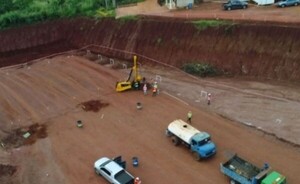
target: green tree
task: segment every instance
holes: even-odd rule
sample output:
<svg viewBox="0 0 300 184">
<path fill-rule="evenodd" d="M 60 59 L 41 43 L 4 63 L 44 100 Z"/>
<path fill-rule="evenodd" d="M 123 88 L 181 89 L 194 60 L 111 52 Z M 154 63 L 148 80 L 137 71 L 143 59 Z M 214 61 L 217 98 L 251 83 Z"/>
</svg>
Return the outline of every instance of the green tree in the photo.
<svg viewBox="0 0 300 184">
<path fill-rule="evenodd" d="M 13 4 L 12 0 L 0 0 L 0 14 L 3 14 L 12 10 L 13 8 Z"/>
<path fill-rule="evenodd" d="M 13 4 L 13 9 L 16 10 L 20 10 L 25 9 L 34 1 L 32 0 L 12 0 Z"/>
</svg>

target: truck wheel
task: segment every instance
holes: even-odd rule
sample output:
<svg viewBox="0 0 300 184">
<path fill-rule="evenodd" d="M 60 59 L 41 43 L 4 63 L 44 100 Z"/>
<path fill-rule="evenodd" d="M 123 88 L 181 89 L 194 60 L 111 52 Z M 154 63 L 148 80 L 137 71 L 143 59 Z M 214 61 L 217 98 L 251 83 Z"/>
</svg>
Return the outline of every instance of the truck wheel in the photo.
<svg viewBox="0 0 300 184">
<path fill-rule="evenodd" d="M 172 133 L 167 129 L 165 132 L 166 136 L 168 137 L 172 136 Z"/>
<path fill-rule="evenodd" d="M 192 153 L 194 158 L 196 161 L 200 161 L 201 159 L 200 155 L 198 153 L 194 151 L 193 153 Z"/>
<path fill-rule="evenodd" d="M 174 136 L 172 136 L 172 141 L 174 145 L 174 146 L 178 146 L 180 143 L 180 141 L 178 137 Z"/>
<path fill-rule="evenodd" d="M 230 180 L 230 184 L 239 184 L 239 182 L 237 182 L 234 180 Z"/>
</svg>

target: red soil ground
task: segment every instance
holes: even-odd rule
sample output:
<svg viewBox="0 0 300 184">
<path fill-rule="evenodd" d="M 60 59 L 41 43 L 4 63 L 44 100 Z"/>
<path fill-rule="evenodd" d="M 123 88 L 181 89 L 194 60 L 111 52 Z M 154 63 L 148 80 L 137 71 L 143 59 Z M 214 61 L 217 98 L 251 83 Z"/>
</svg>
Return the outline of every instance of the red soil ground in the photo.
<svg viewBox="0 0 300 184">
<path fill-rule="evenodd" d="M 146 96 L 140 91 L 129 91 L 125 93 L 116 93 L 114 89 L 116 81 L 126 78 L 129 70 L 116 70 L 110 65 L 100 65 L 96 63 L 109 63 L 109 59 L 88 54 L 84 51 L 43 59 L 31 64 L 2 68 L 0 78 L 0 137 L 4 147 L 0 149 L 0 169 L 6 173 L 0 176 L 0 183 L 24 184 L 57 183 L 75 184 L 90 183 L 108 183 L 93 172 L 93 164 L 96 159 L 105 156 L 111 157 L 122 155 L 128 162 L 128 170 L 134 175 L 142 178 L 143 183 L 204 183 L 215 184 L 228 183 L 228 179 L 219 172 L 219 164 L 224 161 L 229 152 L 234 152 L 261 167 L 266 161 L 276 170 L 287 176 L 289 184 L 298 184 L 300 180 L 298 173 L 300 169 L 299 138 L 299 80 L 299 30 L 296 24 L 289 28 L 281 25 L 241 24 L 231 30 L 233 35 L 224 38 L 225 28 L 217 30 L 213 28 L 200 32 L 192 25 L 164 18 L 161 22 L 151 19 L 141 19 L 138 23 L 107 20 L 99 21 L 77 19 L 70 21 L 51 22 L 46 24 L 24 27 L 21 35 L 18 29 L 8 30 L 1 32 L 0 59 L 1 66 L 12 65 L 57 52 L 85 46 L 89 44 L 97 44 L 102 46 L 89 48 L 104 55 L 113 56 L 117 60 L 133 58 L 130 52 L 138 53 L 142 66 L 141 73 L 149 79 L 156 78 L 158 74 L 162 79 L 159 84 L 161 92 L 157 97 Z M 174 147 L 164 133 L 168 123 L 177 118 L 185 119 L 189 110 L 193 110 L 193 126 L 210 133 L 218 148 L 218 154 L 213 158 L 199 163 L 193 160 L 191 153 L 184 147 Z M 232 75 L 289 81 L 294 83 L 273 81 L 254 81 L 235 78 L 198 79 L 179 72 L 174 68 L 165 68 L 153 61 L 157 61 L 179 67 L 186 61 L 191 59 L 208 60 Z M 30 130 L 32 126 L 34 143 L 14 148 L 4 140 L 18 130 Z M 205 98 L 200 95 L 202 91 L 214 93 L 211 106 L 207 106 Z M 134 155 L 140 158 L 140 166 L 134 169 L 129 162 Z M 266 11 L 270 17 L 280 12 L 288 16 L 287 10 L 275 9 Z M 75 127 L 78 120 L 82 121 L 85 126 L 81 129 Z M 136 102 L 142 102 L 143 110 L 136 110 Z M 256 7 L 250 7 L 247 13 L 261 11 Z M 242 11 L 231 11 L 230 16 L 239 15 Z M 259 129 L 251 128 L 237 122 L 259 127 Z M 219 5 L 208 5 L 217 12 Z M 283 142 L 271 134 L 292 143 Z M 41 135 L 33 127 L 40 127 Z M 291 11 L 297 11 L 296 6 Z M 197 12 L 195 7 L 191 12 Z M 159 37 L 163 42 L 158 42 Z M 49 43 L 51 47 L 47 50 Z"/>
<path fill-rule="evenodd" d="M 149 79 L 154 78 L 156 73 L 164 77 L 160 83 L 161 91 L 157 98 L 150 95 L 144 96 L 141 91 L 130 91 L 123 93 L 116 93 L 114 89 L 115 82 L 128 74 L 95 63 L 98 61 L 91 62 L 81 57 L 67 55 L 44 60 L 23 68 L 18 67 L 2 70 L 5 74 L 1 77 L 1 104 L 8 104 L 1 107 L 2 116 L 1 122 L 13 122 L 1 124 L 1 129 L 8 131 L 21 125 L 29 125 L 33 122 L 37 122 L 47 125 L 47 137 L 39 140 L 34 144 L 14 149 L 8 149 L 0 151 L 3 162 L 18 167 L 17 172 L 10 177 L 2 177 L 2 181 L 22 184 L 31 183 L 106 183 L 105 180 L 95 175 L 92 167 L 95 160 L 103 156 L 113 157 L 121 154 L 128 161 L 128 170 L 133 174 L 142 178 L 144 183 L 196 183 L 201 182 L 214 184 L 228 182 L 227 178 L 222 175 L 219 170 L 219 163 L 225 161 L 229 152 L 236 152 L 248 160 L 260 166 L 265 162 L 269 162 L 275 170 L 279 171 L 288 177 L 289 183 L 296 183 L 300 180 L 297 174 L 300 168 L 297 164 L 300 160 L 299 148 L 293 146 L 262 132 L 225 119 L 213 113 L 207 113 L 223 103 L 215 98 L 211 107 L 212 109 L 205 107 L 206 102 L 195 103 L 189 97 L 179 94 L 181 89 L 193 88 L 197 90 L 198 80 L 159 69 L 154 69 L 148 72 L 148 68 L 144 68 L 140 71 Z M 169 139 L 164 134 L 167 124 L 177 118 L 185 119 L 189 110 L 193 111 L 193 126 L 210 133 L 218 148 L 218 154 L 213 158 L 200 163 L 193 160 L 191 153 L 184 147 L 174 147 Z M 110 105 L 101 108 L 98 112 L 86 111 L 77 105 L 91 101 Z M 140 160 L 140 167 L 135 168 L 130 165 L 132 156 L 138 156 Z M 83 129 L 76 128 L 76 123 L 80 119 L 83 123 Z M 142 102 L 143 110 L 137 110 L 136 102 Z M 238 104 L 244 98 L 237 98 L 234 104 Z M 181 86 L 175 91 L 170 86 Z M 194 96 L 193 89 L 189 91 L 190 96 Z M 219 91 L 221 86 L 215 86 Z M 283 154 L 286 159 L 281 159 Z M 185 79 L 190 78 L 188 83 Z M 223 93 L 225 99 L 227 94 Z"/>
</svg>

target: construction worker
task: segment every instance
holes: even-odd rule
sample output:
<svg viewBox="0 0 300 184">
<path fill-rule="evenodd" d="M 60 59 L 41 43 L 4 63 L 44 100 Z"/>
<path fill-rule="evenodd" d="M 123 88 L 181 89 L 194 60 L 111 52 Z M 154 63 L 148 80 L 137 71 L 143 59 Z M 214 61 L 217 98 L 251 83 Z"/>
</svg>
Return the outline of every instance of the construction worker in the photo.
<svg viewBox="0 0 300 184">
<path fill-rule="evenodd" d="M 143 89 L 144 95 L 147 95 L 147 84 L 144 84 Z"/>
<path fill-rule="evenodd" d="M 211 101 L 211 95 L 212 94 L 208 93 L 207 100 L 207 104 L 210 105 Z"/>
<path fill-rule="evenodd" d="M 157 94 L 157 92 L 158 88 L 157 90 L 158 86 L 156 81 L 153 86 L 153 91 L 152 96 L 156 96 Z"/>
<path fill-rule="evenodd" d="M 188 123 L 192 124 L 191 123 L 192 113 L 190 110 L 187 115 L 187 119 Z"/>
<path fill-rule="evenodd" d="M 156 96 L 157 89 L 155 88 L 153 88 L 152 92 L 152 96 Z"/>
<path fill-rule="evenodd" d="M 155 82 L 155 84 L 157 92 L 156 91 L 157 95 L 159 95 L 159 91 L 158 82 Z"/>
<path fill-rule="evenodd" d="M 134 184 L 141 184 L 141 181 L 139 177 L 136 177 L 134 180 Z"/>
</svg>

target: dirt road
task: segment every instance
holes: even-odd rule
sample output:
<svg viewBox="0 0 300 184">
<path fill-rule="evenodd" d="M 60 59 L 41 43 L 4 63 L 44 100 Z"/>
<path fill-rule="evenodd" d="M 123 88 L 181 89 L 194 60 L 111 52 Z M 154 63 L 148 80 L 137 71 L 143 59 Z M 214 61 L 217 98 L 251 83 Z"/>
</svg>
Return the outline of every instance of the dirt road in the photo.
<svg viewBox="0 0 300 184">
<path fill-rule="evenodd" d="M 267 22 L 273 22 L 296 23 L 300 23 L 300 6 L 295 7 L 283 8 L 277 8 L 275 5 L 259 6 L 250 3 L 248 9 L 244 10 L 224 11 L 222 8 L 222 1 L 211 1 L 205 2 L 195 6 L 191 9 L 174 9 L 170 10 L 165 6 L 160 7 L 156 0 L 146 0 L 145 2 L 139 3 L 135 6 L 118 8 L 116 12 L 118 17 L 129 15 L 149 15 L 162 16 L 192 19 L 206 18 L 211 19 L 227 19 L 235 21 L 236 20 L 262 21 Z"/>
<path fill-rule="evenodd" d="M 207 113 L 189 101 L 179 100 L 173 90 L 165 88 L 161 82 L 162 92 L 156 97 L 146 96 L 140 91 L 131 91 L 124 93 L 116 93 L 114 89 L 116 81 L 127 77 L 124 73 L 112 69 L 108 66 L 100 65 L 80 57 L 67 55 L 49 59 L 21 68 L 14 68 L 2 70 L 0 99 L 2 136 L 6 135 L 8 131 L 20 126 L 28 126 L 34 122 L 47 125 L 48 137 L 38 140 L 34 144 L 12 149 L 0 150 L 1 160 L 10 165 L 16 165 L 18 169 L 12 177 L 0 177 L 5 182 L 28 184 L 37 183 L 64 183 L 68 184 L 97 183 L 107 183 L 104 179 L 95 175 L 93 169 L 93 162 L 100 157 L 104 156 L 113 157 L 121 154 L 127 161 L 128 170 L 133 174 L 140 177 L 144 183 L 202 183 L 215 184 L 228 183 L 228 179 L 219 172 L 219 164 L 226 160 L 226 152 L 236 152 L 243 157 L 259 166 L 267 162 L 276 170 L 287 176 L 289 183 L 296 184 L 300 181 L 298 175 L 300 158 L 299 149 L 276 139 L 259 131 L 225 119 L 213 113 Z M 201 162 L 194 161 L 190 152 L 184 146 L 174 147 L 171 142 L 164 134 L 168 123 L 177 118 L 185 119 L 189 110 L 193 110 L 193 126 L 210 133 L 218 148 L 218 153 L 214 158 Z M 85 111 L 79 104 L 90 100 L 98 100 L 109 105 L 96 112 Z M 134 155 L 140 158 L 140 166 L 136 168 L 131 167 L 131 159 Z M 84 128 L 80 129 L 75 126 L 77 120 L 83 120 Z M 142 102 L 143 110 L 136 110 L 136 102 Z M 198 85 L 198 81 L 190 80 L 190 85 L 195 87 Z M 156 76 L 153 74 L 147 74 L 151 78 Z"/>
<path fill-rule="evenodd" d="M 146 1 L 139 3 L 131 5 L 133 6 L 120 7 L 116 9 L 116 18 L 133 15 L 140 14 L 160 14 L 165 13 L 169 11 L 166 7 L 162 6 L 163 7 L 159 6 L 156 0 L 146 0 Z"/>
<path fill-rule="evenodd" d="M 299 128 L 299 117 L 298 112 L 300 108 L 300 88 L 296 85 L 288 84 L 281 82 L 262 81 L 238 78 L 221 78 L 201 79 L 187 74 L 179 70 L 172 68 L 169 74 L 170 68 L 164 70 L 160 70 L 146 69 L 144 73 L 147 74 L 147 71 L 151 71 L 150 76 L 159 75 L 163 82 L 160 86 L 178 98 L 185 100 L 186 102 L 206 111 L 214 112 L 222 116 L 232 120 L 268 133 L 274 135 L 279 138 L 294 144 L 300 145 Z M 207 106 L 207 94 L 212 93 L 212 101 L 211 105 Z"/>
</svg>

